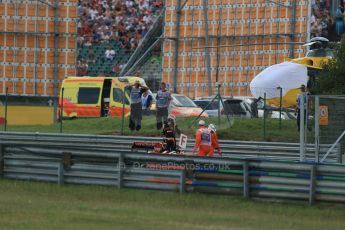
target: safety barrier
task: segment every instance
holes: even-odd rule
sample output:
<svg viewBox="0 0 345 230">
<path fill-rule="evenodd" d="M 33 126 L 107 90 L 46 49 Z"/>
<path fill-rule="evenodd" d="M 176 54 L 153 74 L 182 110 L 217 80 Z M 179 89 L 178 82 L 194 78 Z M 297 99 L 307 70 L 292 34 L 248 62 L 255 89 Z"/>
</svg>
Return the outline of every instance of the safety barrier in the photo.
<svg viewBox="0 0 345 230">
<path fill-rule="evenodd" d="M 268 198 L 305 201 L 311 204 L 319 201 L 345 203 L 345 165 L 337 164 L 323 164 L 303 163 L 291 161 L 281 161 L 216 157 L 210 158 L 192 156 L 164 155 L 149 154 L 145 153 L 126 152 L 116 149 L 111 150 L 103 149 L 62 149 L 57 142 L 43 143 L 33 142 L 29 143 L 26 141 L 13 143 L 2 141 L 0 145 L 0 176 L 5 178 L 44 181 L 62 184 L 65 183 L 103 185 L 118 187 L 188 192 L 202 192 L 216 194 L 238 195 L 249 198 Z"/>
<path fill-rule="evenodd" d="M 114 149 L 119 150 L 122 152 L 130 152 L 132 143 L 135 141 L 159 141 L 163 139 L 155 137 L 121 136 L 99 135 L 64 134 L 31 133 L 13 132 L 0 132 L 0 143 L 7 143 L 14 144 L 20 142 L 28 144 L 40 143 L 42 145 L 53 145 L 65 149 L 81 149 L 106 150 L 113 151 Z M 237 141 L 221 140 L 220 143 L 224 157 L 241 158 L 252 158 L 279 160 L 299 160 L 299 143 L 269 142 Z M 342 163 L 342 157 L 340 145 L 337 145 L 331 152 L 325 162 L 333 162 Z M 313 144 L 306 144 L 306 161 L 314 161 L 315 157 L 315 150 Z M 331 144 L 321 144 L 320 149 L 319 157 L 320 159 L 324 156 L 331 146 Z M 194 144 L 194 140 L 189 140 L 187 146 L 186 153 L 192 153 L 192 149 Z"/>
</svg>

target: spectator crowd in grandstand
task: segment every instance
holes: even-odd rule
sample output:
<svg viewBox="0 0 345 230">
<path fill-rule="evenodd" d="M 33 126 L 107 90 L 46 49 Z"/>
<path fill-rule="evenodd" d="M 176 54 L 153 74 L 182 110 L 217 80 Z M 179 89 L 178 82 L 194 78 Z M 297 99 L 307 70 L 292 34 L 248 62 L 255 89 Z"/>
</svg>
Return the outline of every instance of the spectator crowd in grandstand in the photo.
<svg viewBox="0 0 345 230">
<path fill-rule="evenodd" d="M 78 0 L 78 38 L 77 40 L 79 53 L 78 60 L 78 69 L 77 74 L 81 76 L 85 75 L 112 74 L 119 73 L 125 64 L 132 52 L 136 49 L 140 42 L 163 9 L 163 0 Z M 339 1 L 323 0 L 311 0 L 312 10 L 310 33 L 312 37 L 322 36 L 328 38 L 332 41 L 338 41 L 342 38 L 344 30 L 344 14 L 345 0 L 341 0 L 335 12 L 333 5 Z"/>
<path fill-rule="evenodd" d="M 114 71 L 118 71 L 124 63 L 115 63 L 117 52 L 112 48 L 107 45 L 111 43 L 128 53 L 133 52 L 147 32 L 157 17 L 161 12 L 163 3 L 162 0 L 78 0 L 78 7 L 77 11 L 79 20 L 77 28 L 78 38 L 77 42 L 79 50 L 88 48 L 87 60 L 80 60 L 79 66 L 83 69 L 78 74 L 84 74 L 88 64 L 95 64 L 95 60 L 99 58 L 103 60 L 109 61 L 109 64 Z M 105 44 L 107 48 L 101 57 L 92 50 L 92 46 Z"/>
<path fill-rule="evenodd" d="M 312 0 L 312 5 L 311 28 L 311 37 L 316 37 L 320 36 L 328 38 L 333 41 L 339 41 L 342 37 L 344 30 L 344 9 L 345 1 L 341 1 L 337 8 L 336 12 L 331 12 L 332 6 L 332 0 Z"/>
</svg>

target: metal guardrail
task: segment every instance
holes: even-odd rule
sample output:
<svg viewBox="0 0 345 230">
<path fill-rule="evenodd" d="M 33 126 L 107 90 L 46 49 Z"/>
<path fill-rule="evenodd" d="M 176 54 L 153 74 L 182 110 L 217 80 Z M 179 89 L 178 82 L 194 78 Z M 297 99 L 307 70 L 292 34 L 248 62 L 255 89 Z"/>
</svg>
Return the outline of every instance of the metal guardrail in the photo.
<svg viewBox="0 0 345 230">
<path fill-rule="evenodd" d="M 105 151 L 121 150 L 121 152 L 130 152 L 132 143 L 135 141 L 158 141 L 163 139 L 155 137 L 121 136 L 97 135 L 65 134 L 30 133 L 12 132 L 0 132 L 0 143 L 15 145 L 19 142 L 28 144 L 27 145 L 39 143 L 42 145 L 56 146 L 66 150 L 71 149 L 91 149 L 96 151 L 101 149 Z M 299 160 L 299 143 L 269 142 L 238 141 L 220 140 L 220 144 L 222 148 L 223 157 L 242 158 L 260 158 L 276 160 Z M 330 153 L 325 162 L 334 162 L 341 163 L 342 159 L 340 145 L 338 144 Z M 315 150 L 313 144 L 306 144 L 306 161 L 314 161 L 315 157 Z M 320 145 L 320 158 L 323 157 L 331 146 L 331 144 Z M 186 153 L 191 153 L 195 140 L 189 140 L 187 146 Z"/>
<path fill-rule="evenodd" d="M 0 145 L 0 176 L 6 178 L 43 181 L 60 183 L 105 185 L 119 187 L 187 192 L 202 192 L 216 194 L 238 195 L 249 198 L 270 198 L 305 201 L 311 204 L 321 201 L 343 203 L 345 202 L 345 165 L 337 164 L 317 164 L 288 161 L 281 161 L 216 157 L 210 158 L 191 156 L 163 155 L 129 152 L 116 149 L 109 150 L 105 149 L 60 149 L 61 143 L 51 143 L 44 145 L 41 141 L 28 143 L 27 141 L 6 144 L 3 138 Z"/>
<path fill-rule="evenodd" d="M 148 137 L 123 137 L 84 135 L 65 135 L 47 134 L 7 133 L 1 136 L 2 141 L 10 141 L 14 143 L 17 141 L 40 142 L 43 144 L 48 144 L 52 142 L 57 145 L 60 143 L 63 148 L 72 147 L 88 148 L 119 149 L 123 151 L 130 151 L 130 147 L 133 141 L 144 140 L 148 140 Z M 296 143 L 280 143 L 260 142 L 226 141 L 221 141 L 221 145 L 223 149 L 224 156 L 228 157 L 230 156 L 234 157 L 259 158 L 282 159 L 293 160 L 298 159 L 299 153 L 299 145 Z M 339 145 L 332 153 L 331 157 L 327 160 L 338 162 L 341 161 Z M 307 146 L 307 154 L 308 160 L 313 160 L 314 156 L 314 150 L 312 145 Z M 194 140 L 190 140 L 187 151 L 191 150 Z M 321 152 L 326 152 L 328 145 L 321 146 Z M 158 138 L 149 138 L 150 140 L 155 141 L 161 140 Z"/>
</svg>

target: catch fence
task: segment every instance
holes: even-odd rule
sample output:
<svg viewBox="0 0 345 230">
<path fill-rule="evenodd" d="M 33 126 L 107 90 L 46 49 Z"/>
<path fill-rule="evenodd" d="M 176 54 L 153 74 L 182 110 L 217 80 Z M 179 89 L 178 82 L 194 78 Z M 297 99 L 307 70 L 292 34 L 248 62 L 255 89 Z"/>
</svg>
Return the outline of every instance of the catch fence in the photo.
<svg viewBox="0 0 345 230">
<path fill-rule="evenodd" d="M 313 95 L 308 97 L 308 105 L 306 110 L 304 127 L 301 133 L 301 146 L 303 151 L 305 143 L 310 144 L 314 144 L 315 148 L 316 162 L 322 162 L 326 160 L 328 156 L 327 152 L 333 150 L 330 148 L 326 151 L 326 155 L 324 154 L 320 154 L 320 146 L 325 144 L 329 145 L 334 146 L 338 145 L 341 149 L 341 154 L 345 153 L 344 152 L 345 146 L 345 96 L 339 96 Z M 303 122 L 302 116 L 300 122 Z"/>
</svg>

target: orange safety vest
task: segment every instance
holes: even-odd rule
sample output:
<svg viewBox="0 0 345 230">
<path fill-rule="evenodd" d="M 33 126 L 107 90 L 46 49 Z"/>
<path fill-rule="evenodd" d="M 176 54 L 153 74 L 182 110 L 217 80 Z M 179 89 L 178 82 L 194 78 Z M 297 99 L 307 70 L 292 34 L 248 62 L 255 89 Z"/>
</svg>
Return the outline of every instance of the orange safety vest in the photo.
<svg viewBox="0 0 345 230">
<path fill-rule="evenodd" d="M 203 128 L 199 128 L 196 132 L 196 143 L 194 149 L 194 151 L 197 151 L 199 156 L 209 156 L 212 151 L 211 151 L 212 149 L 211 144 L 212 146 L 211 132 L 205 127 L 201 127 Z"/>
</svg>

